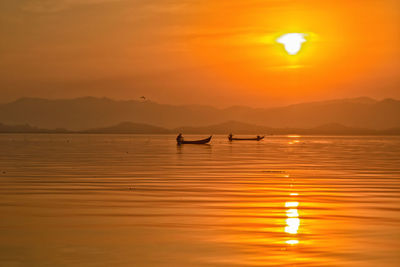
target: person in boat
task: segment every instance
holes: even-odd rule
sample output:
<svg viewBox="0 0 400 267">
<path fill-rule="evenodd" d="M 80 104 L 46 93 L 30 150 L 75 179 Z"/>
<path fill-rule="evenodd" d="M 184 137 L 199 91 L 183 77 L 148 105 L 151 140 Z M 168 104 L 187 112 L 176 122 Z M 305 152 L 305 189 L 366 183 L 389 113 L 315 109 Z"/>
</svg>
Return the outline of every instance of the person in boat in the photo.
<svg viewBox="0 0 400 267">
<path fill-rule="evenodd" d="M 179 144 L 183 141 L 183 137 L 181 133 L 179 133 L 176 139 L 178 144 Z"/>
<path fill-rule="evenodd" d="M 260 140 L 261 138 L 261 136 L 259 135 L 257 135 L 257 139 Z"/>
<path fill-rule="evenodd" d="M 231 132 L 228 136 L 228 139 L 231 140 L 232 140 L 233 136 L 233 134 Z"/>
</svg>

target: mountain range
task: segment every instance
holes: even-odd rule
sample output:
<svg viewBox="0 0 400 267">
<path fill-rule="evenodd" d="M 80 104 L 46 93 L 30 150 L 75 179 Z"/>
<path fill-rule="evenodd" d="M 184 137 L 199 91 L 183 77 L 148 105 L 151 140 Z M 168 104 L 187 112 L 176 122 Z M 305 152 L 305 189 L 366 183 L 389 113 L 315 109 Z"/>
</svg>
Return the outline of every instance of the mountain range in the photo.
<svg viewBox="0 0 400 267">
<path fill-rule="evenodd" d="M 47 129 L 39 128 L 25 124 L 26 125 L 5 125 L 0 123 L 0 133 L 58 133 L 81 134 L 175 134 L 179 132 L 186 134 L 202 134 L 206 135 L 235 133 L 236 134 L 248 134 L 255 135 L 264 134 L 271 135 L 275 134 L 280 135 L 291 134 L 314 135 L 400 135 L 400 128 L 393 128 L 385 130 L 376 130 L 360 128 L 353 128 L 344 126 L 340 124 L 328 124 L 310 128 L 274 128 L 233 121 L 229 121 L 224 123 L 206 126 L 194 127 L 189 126 L 185 127 L 180 127 L 173 129 L 168 129 L 147 124 L 128 122 L 124 122 L 107 127 L 97 128 L 79 131 L 73 131 L 60 128 L 56 129 Z"/>
<path fill-rule="evenodd" d="M 56 99 L 22 98 L 9 103 L 0 104 L 0 122 L 9 125 L 33 125 L 38 128 L 51 129 L 63 128 L 75 131 L 85 131 L 89 129 L 99 129 L 125 122 L 133 122 L 159 128 L 154 132 L 162 132 L 161 128 L 174 129 L 200 130 L 200 127 L 218 125 L 222 128 L 224 123 L 235 121 L 248 123 L 248 127 L 263 127 L 267 129 L 282 128 L 310 129 L 324 125 L 333 125 L 359 129 L 384 130 L 400 127 L 400 101 L 392 99 L 376 100 L 366 97 L 305 103 L 273 108 L 256 108 L 237 106 L 226 108 L 217 108 L 209 106 L 195 105 L 180 106 L 163 104 L 147 101 L 143 102 L 134 100 L 120 101 L 105 98 L 86 97 L 73 99 Z"/>
</svg>

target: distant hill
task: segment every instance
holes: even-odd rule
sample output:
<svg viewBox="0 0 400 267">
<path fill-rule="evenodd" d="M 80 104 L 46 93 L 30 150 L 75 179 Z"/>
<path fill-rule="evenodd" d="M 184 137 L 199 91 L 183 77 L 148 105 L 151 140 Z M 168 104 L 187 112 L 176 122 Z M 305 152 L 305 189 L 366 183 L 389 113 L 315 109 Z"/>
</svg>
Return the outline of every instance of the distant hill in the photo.
<svg viewBox="0 0 400 267">
<path fill-rule="evenodd" d="M 375 130 L 371 129 L 347 127 L 340 124 L 328 124 L 310 128 L 273 128 L 265 126 L 256 125 L 234 121 L 230 121 L 224 123 L 198 127 L 189 126 L 172 129 L 168 129 L 156 126 L 140 123 L 124 122 L 109 127 L 95 128 L 79 131 L 71 131 L 64 129 L 47 129 L 39 128 L 28 125 L 5 125 L 0 123 L 0 133 L 56 133 L 85 134 L 176 134 L 180 132 L 184 134 L 222 134 L 227 135 L 230 133 L 241 135 L 267 135 L 271 134 L 278 135 L 292 134 L 313 135 L 400 135 L 400 127 L 383 130 Z"/>
<path fill-rule="evenodd" d="M 58 129 L 44 129 L 31 126 L 27 124 L 23 125 L 7 125 L 0 123 L 0 133 L 68 133 L 69 131 L 65 129 L 60 128 Z"/>
<path fill-rule="evenodd" d="M 381 101 L 377 101 L 367 98 L 358 98 L 354 99 L 348 99 L 309 103 L 294 105 L 272 109 L 264 113 L 264 118 L 258 117 L 259 121 L 267 120 L 271 123 L 265 124 L 275 127 L 292 127 L 307 128 L 327 124 L 332 124 L 336 123 L 356 128 L 383 129 L 398 127 L 400 126 L 400 101 L 390 99 L 386 99 Z"/>
<path fill-rule="evenodd" d="M 400 101 L 392 99 L 387 99 L 380 101 L 369 98 L 342 99 L 299 104 L 274 108 L 254 108 L 237 106 L 223 109 L 199 105 L 179 106 L 160 104 L 148 101 L 144 102 L 136 101 L 119 101 L 103 98 L 86 97 L 84 98 L 51 100 L 35 98 L 22 98 L 16 101 L 0 105 L 0 121 L 7 124 L 28 124 L 43 128 L 65 128 L 73 130 L 84 130 L 92 128 L 102 128 L 117 124 L 123 121 L 130 121 L 143 124 L 154 125 L 170 129 L 186 125 L 194 128 L 209 125 L 216 125 L 230 121 L 239 121 L 254 125 L 265 125 L 275 128 L 308 128 L 317 127 L 321 125 L 338 124 L 353 128 L 362 128 L 379 130 L 400 127 Z"/>
<path fill-rule="evenodd" d="M 81 132 L 86 133 L 96 133 L 117 134 L 164 134 L 171 133 L 171 131 L 167 129 L 159 127 L 146 124 L 142 124 L 129 122 L 124 122 L 113 126 L 108 127 L 93 129 L 86 130 Z"/>
</svg>

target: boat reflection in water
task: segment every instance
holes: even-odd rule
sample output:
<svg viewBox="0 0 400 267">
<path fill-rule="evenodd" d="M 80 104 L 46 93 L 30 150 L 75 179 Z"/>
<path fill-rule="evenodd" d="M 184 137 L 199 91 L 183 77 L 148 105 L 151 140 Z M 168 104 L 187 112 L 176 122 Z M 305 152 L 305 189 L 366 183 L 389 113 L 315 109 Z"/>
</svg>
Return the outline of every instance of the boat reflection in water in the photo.
<svg viewBox="0 0 400 267">
<path fill-rule="evenodd" d="M 296 196 L 298 196 L 298 193 L 290 193 L 290 197 L 291 197 L 290 201 L 286 202 L 285 204 L 285 208 L 287 208 L 286 213 L 286 225 L 284 229 L 285 233 L 289 234 L 289 236 L 285 242 L 286 243 L 290 245 L 294 245 L 299 243 L 299 240 L 293 235 L 297 235 L 299 230 L 300 224 L 300 218 L 298 209 L 299 203 L 300 202 L 296 201 Z"/>
</svg>

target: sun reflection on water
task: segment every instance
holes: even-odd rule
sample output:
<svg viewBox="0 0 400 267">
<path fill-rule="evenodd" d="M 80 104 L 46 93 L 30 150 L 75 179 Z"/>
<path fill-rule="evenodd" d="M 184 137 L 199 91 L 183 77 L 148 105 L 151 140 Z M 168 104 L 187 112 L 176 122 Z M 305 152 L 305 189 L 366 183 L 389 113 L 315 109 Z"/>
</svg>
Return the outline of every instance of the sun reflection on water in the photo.
<svg viewBox="0 0 400 267">
<path fill-rule="evenodd" d="M 292 245 L 298 244 L 300 242 L 297 240 L 287 240 L 286 243 Z"/>
<path fill-rule="evenodd" d="M 301 136 L 299 135 L 289 135 L 286 137 L 291 138 L 293 138 L 289 141 L 288 142 L 289 145 L 299 144 L 300 142 L 300 140 L 299 140 Z"/>
<path fill-rule="evenodd" d="M 299 229 L 300 225 L 300 218 L 298 210 L 299 203 L 300 202 L 291 200 L 286 202 L 285 203 L 285 207 L 290 209 L 286 209 L 286 225 L 284 229 L 285 233 L 286 233 L 292 236 L 298 234 Z M 299 243 L 299 240 L 290 237 L 290 239 L 285 241 L 285 243 L 291 245 L 295 245 Z M 291 198 L 298 196 L 298 193 L 290 193 Z"/>
<path fill-rule="evenodd" d="M 300 219 L 298 218 L 287 218 L 286 221 L 287 226 L 285 228 L 285 232 L 291 234 L 297 234 L 300 224 Z"/>
<path fill-rule="evenodd" d="M 300 204 L 297 202 L 286 202 L 285 205 L 285 207 L 296 207 Z"/>
</svg>

